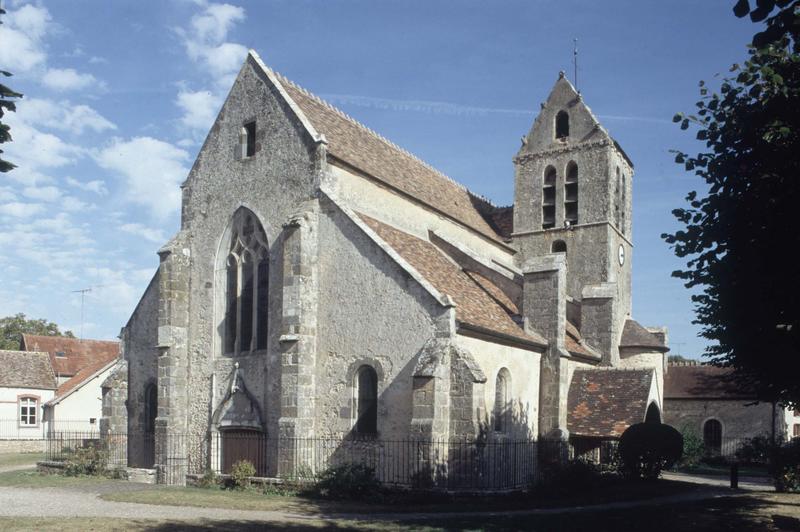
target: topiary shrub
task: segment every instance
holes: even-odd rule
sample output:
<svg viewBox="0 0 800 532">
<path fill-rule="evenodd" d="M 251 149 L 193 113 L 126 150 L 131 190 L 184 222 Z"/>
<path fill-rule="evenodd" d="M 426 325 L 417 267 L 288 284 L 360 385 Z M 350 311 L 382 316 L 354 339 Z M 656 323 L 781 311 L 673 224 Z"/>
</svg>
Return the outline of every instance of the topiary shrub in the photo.
<svg viewBox="0 0 800 532">
<path fill-rule="evenodd" d="M 682 435 L 674 428 L 668 425 L 651 423 L 639 423 L 631 426 L 622 434 L 619 445 L 620 467 L 621 473 L 628 478 L 654 479 L 658 478 L 662 470 L 673 466 L 681 457 L 684 443 Z"/>
<path fill-rule="evenodd" d="M 233 486 L 236 489 L 243 490 L 249 488 L 251 483 L 250 479 L 255 476 L 256 470 L 252 462 L 245 460 L 239 460 L 233 464 L 230 475 Z"/>
<path fill-rule="evenodd" d="M 106 473 L 107 457 L 105 452 L 93 445 L 89 445 L 74 449 L 69 459 L 64 462 L 64 474 L 68 476 L 95 475 L 102 475 Z"/>
<path fill-rule="evenodd" d="M 316 494 L 323 497 L 341 499 L 363 499 L 373 496 L 379 492 L 381 487 L 380 483 L 375 476 L 373 468 L 363 464 L 344 464 L 330 467 L 320 474 L 315 489 Z"/>
<path fill-rule="evenodd" d="M 773 481 L 777 492 L 800 492 L 800 439 L 793 439 L 793 440 L 781 446 L 774 446 L 770 453 L 770 457 L 769 472 L 773 479 Z"/>
</svg>

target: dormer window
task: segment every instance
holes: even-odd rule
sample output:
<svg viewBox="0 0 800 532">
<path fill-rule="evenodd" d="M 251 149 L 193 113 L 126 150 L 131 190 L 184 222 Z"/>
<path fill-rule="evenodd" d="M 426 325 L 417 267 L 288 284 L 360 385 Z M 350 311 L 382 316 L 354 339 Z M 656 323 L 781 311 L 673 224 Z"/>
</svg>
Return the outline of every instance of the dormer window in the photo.
<svg viewBox="0 0 800 532">
<path fill-rule="evenodd" d="M 251 121 L 244 125 L 240 133 L 240 143 L 242 150 L 242 158 L 248 158 L 254 156 L 256 152 L 256 121 Z"/>
<path fill-rule="evenodd" d="M 67 354 L 63 351 L 56 351 L 55 354 L 56 357 L 61 358 L 65 357 L 66 355 Z"/>
<path fill-rule="evenodd" d="M 558 112 L 556 116 L 555 131 L 555 135 L 556 139 L 561 140 L 565 140 L 569 135 L 569 116 L 567 112 L 562 110 Z"/>
</svg>

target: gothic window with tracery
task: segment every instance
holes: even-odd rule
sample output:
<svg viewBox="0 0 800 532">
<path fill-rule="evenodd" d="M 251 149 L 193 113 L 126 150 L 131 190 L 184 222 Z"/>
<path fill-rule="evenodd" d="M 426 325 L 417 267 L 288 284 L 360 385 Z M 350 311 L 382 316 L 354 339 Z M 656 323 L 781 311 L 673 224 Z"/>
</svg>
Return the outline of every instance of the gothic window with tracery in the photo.
<svg viewBox="0 0 800 532">
<path fill-rule="evenodd" d="M 229 249 L 226 263 L 224 345 L 224 354 L 235 355 L 265 349 L 267 345 L 267 333 L 269 278 L 269 250 L 265 233 L 262 226 L 253 213 L 245 208 L 240 208 L 234 216 Z"/>
</svg>

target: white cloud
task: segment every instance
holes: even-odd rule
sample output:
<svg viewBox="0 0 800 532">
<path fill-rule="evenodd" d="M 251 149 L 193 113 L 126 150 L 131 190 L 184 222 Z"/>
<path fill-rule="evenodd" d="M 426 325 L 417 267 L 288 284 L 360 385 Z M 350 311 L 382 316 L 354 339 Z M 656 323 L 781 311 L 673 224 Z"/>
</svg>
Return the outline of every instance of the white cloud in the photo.
<svg viewBox="0 0 800 532">
<path fill-rule="evenodd" d="M 62 209 L 68 212 L 81 212 L 95 208 L 95 205 L 90 205 L 72 196 L 65 196 L 61 202 Z"/>
<path fill-rule="evenodd" d="M 16 200 L 17 198 L 12 188 L 8 187 L 0 187 L 0 202 L 10 202 Z"/>
<path fill-rule="evenodd" d="M 65 180 L 69 185 L 84 191 L 93 192 L 99 195 L 106 195 L 108 191 L 103 180 L 92 180 L 85 183 L 71 177 L 67 177 Z"/>
<path fill-rule="evenodd" d="M 41 204 L 33 203 L 12 202 L 0 205 L 0 215 L 3 215 L 16 218 L 27 218 L 38 214 L 44 210 L 44 208 Z"/>
<path fill-rule="evenodd" d="M 211 75 L 226 87 L 228 83 L 220 80 L 228 77 L 239 69 L 247 53 L 247 48 L 239 43 L 227 42 L 228 33 L 234 25 L 245 20 L 245 12 L 243 8 L 226 4 L 209 4 L 204 6 L 203 11 L 193 16 L 188 30 L 181 29 L 177 31 L 183 39 L 188 56 L 194 61 L 199 63 L 206 67 Z"/>
<path fill-rule="evenodd" d="M 43 132 L 21 121 L 14 113 L 6 115 L 14 141 L 7 145 L 8 159 L 16 164 L 21 168 L 25 167 L 30 170 L 35 171 L 41 168 L 57 168 L 73 163 L 84 154 L 84 149 L 66 142 L 56 135 Z M 15 173 L 19 168 L 10 173 Z"/>
<path fill-rule="evenodd" d="M 220 96 L 212 94 L 210 91 L 191 91 L 183 90 L 178 93 L 176 103 L 183 112 L 181 122 L 190 129 L 196 130 L 207 131 L 212 125 L 218 111 L 222 103 Z"/>
<path fill-rule="evenodd" d="M 50 68 L 44 75 L 41 81 L 46 87 L 59 92 L 74 90 L 82 90 L 92 87 L 102 89 L 106 86 L 92 75 L 87 73 L 78 73 L 75 69 L 69 68 L 62 69 L 58 68 Z"/>
<path fill-rule="evenodd" d="M 30 186 L 23 189 L 23 195 L 29 198 L 48 202 L 52 202 L 61 197 L 61 192 L 57 187 L 53 186 L 35 187 L 37 186 Z"/>
<path fill-rule="evenodd" d="M 180 204 L 180 191 L 179 186 L 189 170 L 185 165 L 190 158 L 187 152 L 168 143 L 151 137 L 136 137 L 130 140 L 114 139 L 112 144 L 95 155 L 95 159 L 101 167 L 115 172 L 124 179 L 127 189 L 125 195 L 128 200 L 147 207 L 153 216 L 159 219 L 163 219 L 179 210 Z"/>
<path fill-rule="evenodd" d="M 138 236 L 155 243 L 162 243 L 166 241 L 166 238 L 161 230 L 150 228 L 138 223 L 129 223 L 120 226 L 120 229 L 125 232 Z"/>
<path fill-rule="evenodd" d="M 3 68 L 16 73 L 22 73 L 27 72 L 43 64 L 46 60 L 46 55 L 41 41 L 51 23 L 51 18 L 47 8 L 26 4 L 16 10 L 8 12 L 5 19 L 0 27 L 0 64 Z"/>
<path fill-rule="evenodd" d="M 89 106 L 81 104 L 74 104 L 67 100 L 56 101 L 49 99 L 30 99 L 24 101 L 24 105 L 19 105 L 17 109 L 17 115 L 21 121 L 36 126 L 65 131 L 69 131 L 81 134 L 88 130 L 99 132 L 117 129 L 115 125 Z"/>
</svg>

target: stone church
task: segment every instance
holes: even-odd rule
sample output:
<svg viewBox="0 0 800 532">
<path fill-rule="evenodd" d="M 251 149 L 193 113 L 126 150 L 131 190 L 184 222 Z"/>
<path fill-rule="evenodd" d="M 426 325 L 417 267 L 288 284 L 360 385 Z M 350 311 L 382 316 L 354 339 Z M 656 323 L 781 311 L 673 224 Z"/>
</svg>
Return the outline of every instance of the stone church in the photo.
<svg viewBox="0 0 800 532">
<path fill-rule="evenodd" d="M 161 467 L 177 457 L 202 468 L 219 465 L 228 435 L 260 434 L 275 447 L 263 474 L 285 474 L 294 451 L 282 442 L 306 438 L 383 440 L 524 439 L 568 440 L 587 449 L 619 436 L 627 426 L 661 414 L 667 331 L 640 325 L 631 317 L 632 220 L 633 163 L 600 123 L 562 72 L 515 157 L 514 206 L 498 208 L 329 104 L 271 70 L 251 50 L 183 186 L 180 231 L 158 251 L 161 265 L 121 334 L 123 357 L 104 389 L 104 430 L 128 433 L 128 462 Z M 163 444 L 170 434 L 185 435 L 176 446 Z"/>
</svg>

